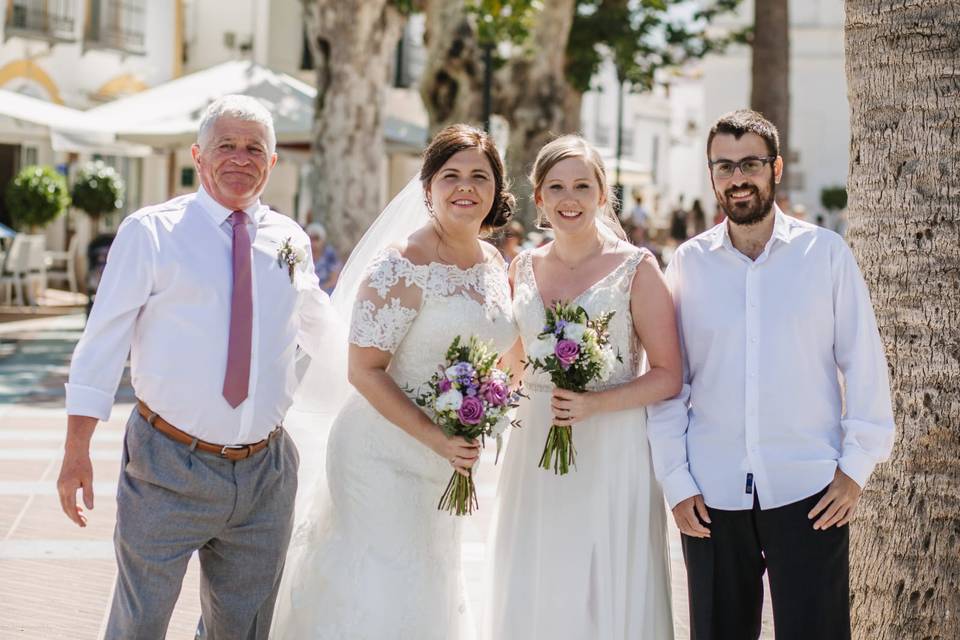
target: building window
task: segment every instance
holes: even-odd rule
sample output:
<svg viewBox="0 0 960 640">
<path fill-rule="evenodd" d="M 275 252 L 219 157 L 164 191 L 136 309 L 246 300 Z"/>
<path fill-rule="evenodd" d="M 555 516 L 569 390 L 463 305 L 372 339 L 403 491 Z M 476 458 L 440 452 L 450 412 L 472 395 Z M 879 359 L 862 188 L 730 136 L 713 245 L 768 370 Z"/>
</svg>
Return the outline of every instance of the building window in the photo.
<svg viewBox="0 0 960 640">
<path fill-rule="evenodd" d="M 62 42 L 75 40 L 75 8 L 76 0 L 12 0 L 7 4 L 6 21 L 6 36 L 17 36 Z"/>
<path fill-rule="evenodd" d="M 102 48 L 116 50 L 128 53 L 141 54 L 145 52 L 145 32 L 146 10 L 145 0 L 89 0 L 89 10 L 86 34 L 86 45 L 91 48 Z"/>
<path fill-rule="evenodd" d="M 36 146 L 28 145 L 24 145 L 21 149 L 21 166 L 30 166 L 38 164 L 38 149 Z"/>
</svg>

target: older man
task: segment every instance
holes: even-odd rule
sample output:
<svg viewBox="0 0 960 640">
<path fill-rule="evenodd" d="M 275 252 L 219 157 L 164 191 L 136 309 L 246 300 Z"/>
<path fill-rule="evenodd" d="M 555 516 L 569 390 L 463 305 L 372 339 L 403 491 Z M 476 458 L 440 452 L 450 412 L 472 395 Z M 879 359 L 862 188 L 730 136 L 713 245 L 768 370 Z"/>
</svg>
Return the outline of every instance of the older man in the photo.
<svg viewBox="0 0 960 640">
<path fill-rule="evenodd" d="M 95 305 L 72 361 L 67 391 L 68 434 L 58 486 L 63 511 L 81 527 L 87 519 L 76 498 L 80 489 L 87 509 L 94 508 L 89 443 L 98 420 L 108 419 L 128 351 L 138 403 L 127 423 L 117 497 L 116 550 L 118 577 L 106 638 L 163 638 L 191 555 L 198 550 L 202 571 L 201 594 L 203 625 L 210 639 L 266 638 L 292 526 L 298 459 L 296 447 L 280 426 L 295 387 L 294 360 L 297 344 L 314 354 L 328 318 L 327 296 L 320 290 L 310 262 L 309 239 L 295 222 L 259 203 L 277 158 L 272 117 L 257 101 L 244 96 L 226 96 L 209 105 L 191 152 L 203 186 L 198 192 L 140 210 L 124 221 L 112 246 Z"/>
<path fill-rule="evenodd" d="M 889 457 L 894 429 L 885 358 L 867 290 L 851 251 L 837 234 L 785 215 L 774 202 L 783 167 L 776 127 L 756 112 L 744 110 L 722 116 L 711 129 L 707 142 L 710 179 L 727 220 L 680 246 L 666 271 L 676 306 L 684 361 L 684 390 L 678 398 L 650 408 L 649 434 L 656 471 L 681 533 L 688 574 L 692 640 L 755 640 L 760 634 L 764 571 L 768 572 L 777 640 L 847 640 L 850 636 L 848 585 L 848 529 L 861 493 L 875 465 Z"/>
</svg>

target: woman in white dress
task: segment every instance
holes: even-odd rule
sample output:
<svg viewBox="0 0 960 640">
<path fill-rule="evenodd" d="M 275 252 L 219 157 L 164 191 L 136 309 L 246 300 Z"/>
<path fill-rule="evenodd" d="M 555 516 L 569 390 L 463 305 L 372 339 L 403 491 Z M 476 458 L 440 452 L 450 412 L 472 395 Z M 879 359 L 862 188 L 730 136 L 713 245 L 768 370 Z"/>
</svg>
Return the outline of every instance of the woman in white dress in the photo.
<svg viewBox="0 0 960 640">
<path fill-rule="evenodd" d="M 498 640 L 671 640 L 673 635 L 665 510 L 661 492 L 654 479 L 646 433 L 645 405 L 674 396 L 681 388 L 681 363 L 672 302 L 653 255 L 630 245 L 611 210 L 611 196 L 601 158 L 582 138 L 566 135 L 546 145 L 537 156 L 531 179 L 541 221 L 554 229 L 555 241 L 520 254 L 510 266 L 514 314 L 524 346 L 534 342 L 545 324 L 545 307 L 561 299 L 584 307 L 591 317 L 611 310 L 610 341 L 622 358 L 609 380 L 582 394 L 553 388 L 548 375 L 528 369 L 523 383 L 530 398 L 522 402 L 517 415 L 524 426 L 511 432 L 498 489 L 485 620 L 485 637 Z M 550 425 L 572 425 L 577 466 L 561 476 L 538 466 Z M 644 352 L 650 366 L 642 373 Z"/>
<path fill-rule="evenodd" d="M 454 337 L 476 335 L 502 351 L 516 341 L 505 265 L 494 247 L 478 239 L 482 233 L 507 223 L 515 203 L 506 189 L 503 166 L 491 139 L 483 131 L 457 124 L 438 133 L 426 151 L 418 183 L 397 198 L 409 205 L 398 208 L 391 204 L 368 234 L 385 236 L 421 217 L 426 223 L 378 253 L 359 282 L 350 325 L 348 371 L 354 389 L 331 426 L 326 457 L 326 487 L 316 491 L 305 508 L 310 515 L 294 536 L 277 605 L 272 637 L 285 640 L 354 639 L 460 640 L 474 637 L 460 566 L 460 519 L 436 508 L 452 470 L 468 474 L 479 456 L 479 445 L 457 437 L 447 437 L 404 392 L 426 383 L 444 359 Z M 348 263 L 341 284 L 351 281 Z"/>
</svg>

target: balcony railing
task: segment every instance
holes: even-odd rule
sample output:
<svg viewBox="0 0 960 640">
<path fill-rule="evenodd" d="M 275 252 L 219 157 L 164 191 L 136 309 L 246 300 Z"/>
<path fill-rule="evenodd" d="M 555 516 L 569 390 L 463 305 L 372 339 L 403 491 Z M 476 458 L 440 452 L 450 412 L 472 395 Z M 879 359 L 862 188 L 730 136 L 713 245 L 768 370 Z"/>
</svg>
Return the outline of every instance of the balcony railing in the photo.
<svg viewBox="0 0 960 640">
<path fill-rule="evenodd" d="M 75 26 L 75 10 L 76 0 L 14 0 L 7 6 L 6 23 L 6 32 L 8 36 L 17 36 L 56 41 L 70 41 L 76 39 Z"/>
<path fill-rule="evenodd" d="M 88 47 L 112 49 L 128 53 L 143 53 L 145 49 L 145 27 L 146 15 L 145 0 L 91 0 L 86 42 Z"/>
</svg>

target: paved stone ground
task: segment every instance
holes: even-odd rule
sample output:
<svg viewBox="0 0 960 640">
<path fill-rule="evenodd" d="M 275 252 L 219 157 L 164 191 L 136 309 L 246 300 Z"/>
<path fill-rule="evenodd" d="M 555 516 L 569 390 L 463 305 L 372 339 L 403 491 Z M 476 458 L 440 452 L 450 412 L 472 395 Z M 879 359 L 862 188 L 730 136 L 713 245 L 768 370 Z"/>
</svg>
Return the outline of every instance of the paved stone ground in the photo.
<svg viewBox="0 0 960 640">
<path fill-rule="evenodd" d="M 102 636 L 116 572 L 112 543 L 115 509 L 114 497 L 119 467 L 123 426 L 132 408 L 133 394 L 125 374 L 111 420 L 99 426 L 92 443 L 96 500 L 86 529 L 77 528 L 61 513 L 54 486 L 59 469 L 65 424 L 63 389 L 69 358 L 82 329 L 81 316 L 0 324 L 0 639 L 95 640 Z M 497 474 L 491 454 L 485 454 L 479 479 L 480 509 L 467 523 L 462 552 L 473 609 L 478 621 L 482 613 L 481 588 L 484 572 L 485 544 Z M 199 617 L 198 565 L 192 560 L 166 638 L 190 639 Z M 688 639 L 685 580 L 677 533 L 671 529 L 674 614 L 678 640 Z M 769 607 L 765 613 L 765 628 L 772 629 Z M 773 638 L 772 631 L 766 631 L 763 638 Z"/>
</svg>

